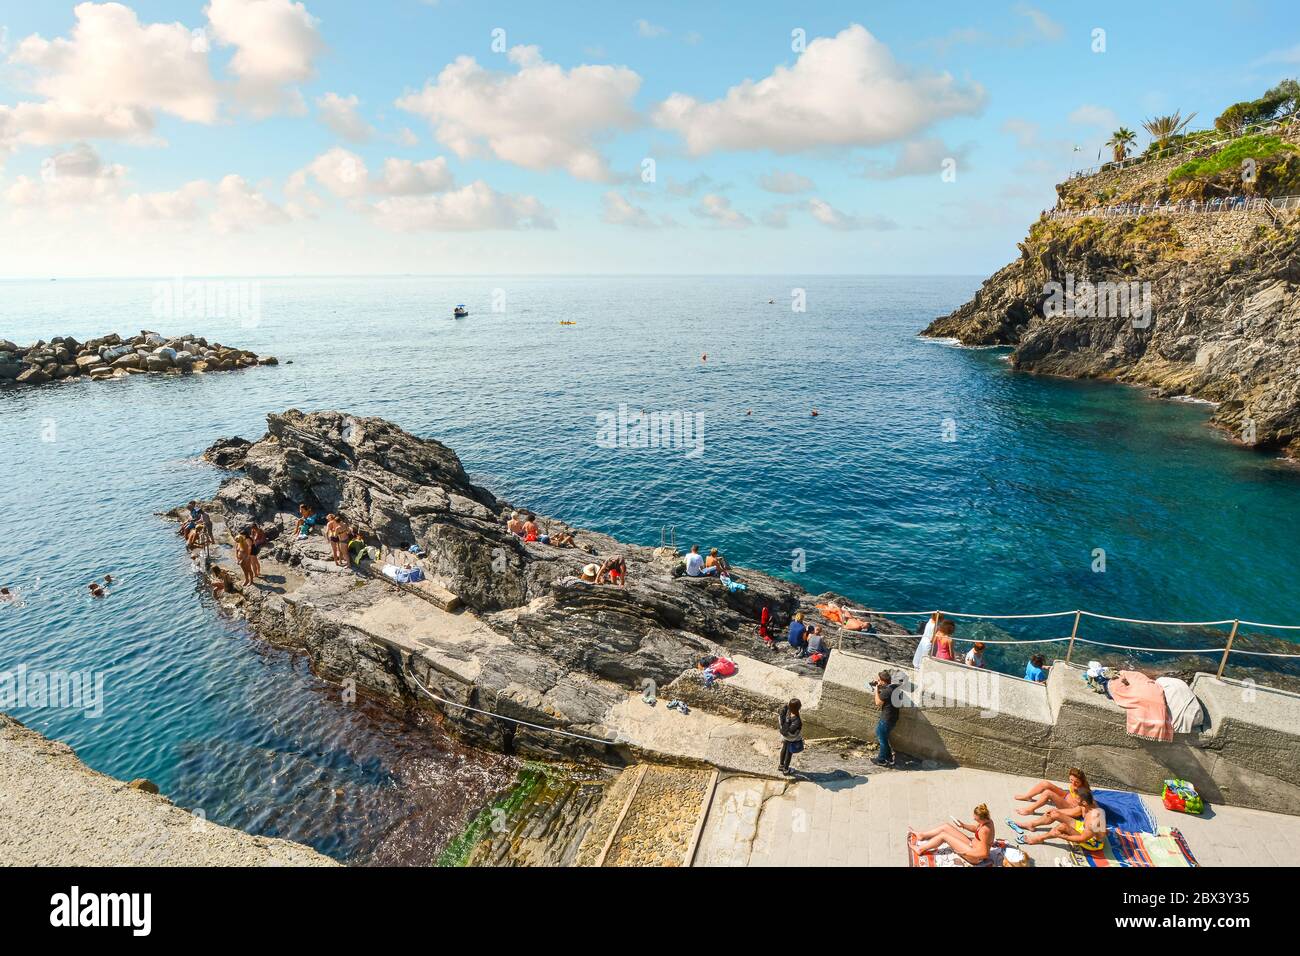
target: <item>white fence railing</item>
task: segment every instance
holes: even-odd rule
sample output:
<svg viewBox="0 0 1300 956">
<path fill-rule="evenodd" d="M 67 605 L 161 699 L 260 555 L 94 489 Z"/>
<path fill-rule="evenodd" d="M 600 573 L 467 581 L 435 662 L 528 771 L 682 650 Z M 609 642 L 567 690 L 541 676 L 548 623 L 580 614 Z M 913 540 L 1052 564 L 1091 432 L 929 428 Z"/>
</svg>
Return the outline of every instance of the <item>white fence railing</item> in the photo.
<svg viewBox="0 0 1300 956">
<path fill-rule="evenodd" d="M 1259 212 L 1271 215 L 1275 212 L 1300 209 L 1300 196 L 1272 197 L 1249 197 L 1238 196 L 1214 198 L 1209 200 L 1156 203 L 1133 203 L 1091 207 L 1083 209 L 1053 209 L 1044 214 L 1050 219 L 1098 218 L 1125 218 L 1149 215 L 1197 215 Z"/>
</svg>

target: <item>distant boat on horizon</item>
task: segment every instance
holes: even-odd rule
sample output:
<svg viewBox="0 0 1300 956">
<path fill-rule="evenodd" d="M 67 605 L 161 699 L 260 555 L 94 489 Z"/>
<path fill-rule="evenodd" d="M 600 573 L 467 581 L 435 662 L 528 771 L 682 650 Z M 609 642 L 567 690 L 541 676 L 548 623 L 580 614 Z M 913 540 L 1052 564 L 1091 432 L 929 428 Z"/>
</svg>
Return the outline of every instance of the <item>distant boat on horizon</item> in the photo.
<svg viewBox="0 0 1300 956">
<path fill-rule="evenodd" d="M 459 304 L 454 307 L 453 314 L 454 318 L 462 318 L 468 316 L 469 312 L 467 308 L 464 304 Z"/>
</svg>

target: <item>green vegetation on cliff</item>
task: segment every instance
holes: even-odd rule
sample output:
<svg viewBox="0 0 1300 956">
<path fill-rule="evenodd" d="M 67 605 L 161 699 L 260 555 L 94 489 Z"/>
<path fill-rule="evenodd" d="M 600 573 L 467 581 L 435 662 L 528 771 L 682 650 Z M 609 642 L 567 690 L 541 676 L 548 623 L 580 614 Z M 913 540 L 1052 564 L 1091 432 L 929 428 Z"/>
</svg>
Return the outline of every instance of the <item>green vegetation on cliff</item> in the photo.
<svg viewBox="0 0 1300 956">
<path fill-rule="evenodd" d="M 1028 238 L 1021 247 L 1024 254 L 1034 258 L 1046 256 L 1059 260 L 1084 260 L 1101 256 L 1114 266 L 1127 270 L 1134 270 L 1142 266 L 1175 256 L 1184 249 L 1182 239 L 1175 225 L 1168 217 L 1156 216 L 1143 217 L 1106 219 L 1087 217 L 1064 220 L 1041 219 L 1032 226 Z"/>
<path fill-rule="evenodd" d="M 1253 160 L 1257 165 L 1257 174 L 1262 173 L 1264 164 L 1280 159 L 1284 162 L 1288 153 L 1300 152 L 1294 145 L 1285 142 L 1277 135 L 1256 134 L 1235 140 L 1214 154 L 1194 158 L 1174 169 L 1169 175 L 1168 180 L 1171 184 L 1190 179 L 1209 180 L 1228 172 L 1236 177 L 1242 172 L 1244 163 Z"/>
</svg>

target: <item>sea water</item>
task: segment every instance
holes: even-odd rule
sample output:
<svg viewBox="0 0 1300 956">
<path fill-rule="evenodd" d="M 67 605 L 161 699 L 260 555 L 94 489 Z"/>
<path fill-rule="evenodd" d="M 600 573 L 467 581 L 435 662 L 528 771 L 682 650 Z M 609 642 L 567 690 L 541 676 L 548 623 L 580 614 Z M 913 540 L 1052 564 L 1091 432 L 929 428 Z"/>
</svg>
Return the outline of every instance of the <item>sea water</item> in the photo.
<svg viewBox="0 0 1300 956">
<path fill-rule="evenodd" d="M 1003 614 L 1085 609 L 1134 618 L 1300 623 L 1300 474 L 1292 465 L 1235 447 L 1207 425 L 1207 407 L 1156 400 L 1131 387 L 1014 374 L 1000 349 L 964 349 L 918 338 L 917 331 L 973 294 L 977 277 L 298 278 L 210 280 L 190 299 L 188 279 L 0 282 L 0 337 L 23 343 L 60 336 L 189 332 L 279 358 L 282 365 L 239 372 L 0 390 L 0 583 L 21 589 L 25 606 L 0 606 L 0 669 L 103 675 L 103 712 L 27 706 L 11 712 L 37 730 L 71 744 L 91 767 L 121 778 L 149 777 L 179 804 L 224 824 L 304 841 L 349 862 L 428 862 L 487 797 L 509 784 L 517 765 L 347 699 L 291 655 L 270 649 L 218 615 L 196 588 L 177 535 L 156 513 L 213 492 L 223 476 L 197 457 L 218 436 L 260 437 L 268 411 L 336 409 L 384 417 L 456 450 L 473 479 L 515 504 L 637 543 L 718 546 L 729 559 L 882 608 Z M 999 624 L 996 634 L 1043 638 L 1069 633 L 1070 618 Z M 1157 640 L 1148 631 L 1086 622 L 1097 640 Z M 1166 646 L 1222 646 L 1223 633 L 1173 633 Z M 105 600 L 90 599 L 85 584 L 110 572 L 117 581 Z M 655 415 L 655 442 L 636 423 Z M 468 319 L 450 317 L 457 302 L 470 306 Z"/>
</svg>

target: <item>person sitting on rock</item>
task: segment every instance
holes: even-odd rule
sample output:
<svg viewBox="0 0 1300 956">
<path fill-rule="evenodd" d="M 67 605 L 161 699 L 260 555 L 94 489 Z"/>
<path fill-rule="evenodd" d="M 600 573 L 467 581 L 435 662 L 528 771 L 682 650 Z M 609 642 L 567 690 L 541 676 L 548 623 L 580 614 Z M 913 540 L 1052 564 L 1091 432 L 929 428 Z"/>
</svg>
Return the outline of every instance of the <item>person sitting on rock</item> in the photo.
<svg viewBox="0 0 1300 956">
<path fill-rule="evenodd" d="M 595 563 L 589 563 L 583 567 L 579 576 L 582 581 L 593 584 L 597 582 L 600 566 Z"/>
<path fill-rule="evenodd" d="M 549 543 L 548 535 L 542 534 L 536 520 L 536 515 L 530 512 L 526 514 L 524 522 L 524 541 L 531 542 Z"/>
<path fill-rule="evenodd" d="M 612 555 L 601 564 L 596 576 L 596 583 L 618 584 L 619 586 L 626 587 L 626 562 L 622 555 Z"/>
<path fill-rule="evenodd" d="M 182 533 L 186 536 L 187 548 L 192 549 L 205 546 L 212 542 L 212 523 L 210 515 L 196 502 L 192 501 L 188 504 L 189 518 L 182 526 Z"/>
<path fill-rule="evenodd" d="M 352 535 L 347 544 L 347 552 L 351 562 L 355 566 L 359 567 L 361 561 L 365 556 L 366 546 L 359 530 L 354 529 Z"/>
<path fill-rule="evenodd" d="M 294 532 L 298 540 L 303 540 L 307 538 L 311 529 L 322 523 L 321 516 L 316 513 L 315 509 L 304 503 L 299 507 L 300 517 L 295 526 Z"/>
<path fill-rule="evenodd" d="M 973 645 L 967 652 L 964 658 L 964 663 L 971 667 L 984 668 L 985 664 L 984 653 L 986 645 L 981 641 L 977 641 Z"/>
<path fill-rule="evenodd" d="M 804 623 L 804 613 L 800 611 L 795 614 L 789 626 L 787 637 L 789 645 L 797 650 L 797 657 L 802 658 L 807 656 L 809 643 L 807 635 L 809 631 Z"/>
<path fill-rule="evenodd" d="M 710 568 L 714 569 L 721 576 L 730 576 L 730 571 L 729 564 L 720 554 L 717 548 L 715 547 L 710 549 L 709 555 L 706 558 L 704 563 L 707 574 Z"/>
<path fill-rule="evenodd" d="M 689 577 L 715 576 L 720 573 L 717 567 L 706 567 L 704 559 L 700 554 L 698 545 L 692 545 L 689 552 L 685 558 L 685 574 Z"/>
<path fill-rule="evenodd" d="M 211 569 L 211 584 L 213 596 L 218 598 L 225 594 L 238 595 L 241 590 L 232 573 L 224 568 L 214 564 Z"/>
<path fill-rule="evenodd" d="M 549 544 L 555 547 L 568 548 L 577 548 L 576 540 L 573 534 L 569 532 L 559 532 L 549 536 Z"/>
<path fill-rule="evenodd" d="M 820 625 L 814 625 L 811 635 L 808 639 L 807 649 L 812 663 L 822 668 L 826 667 L 831 648 Z"/>
<path fill-rule="evenodd" d="M 507 522 L 507 528 L 508 532 L 520 538 L 525 538 L 525 525 L 519 512 L 516 511 L 511 513 L 510 517 Z"/>
</svg>

